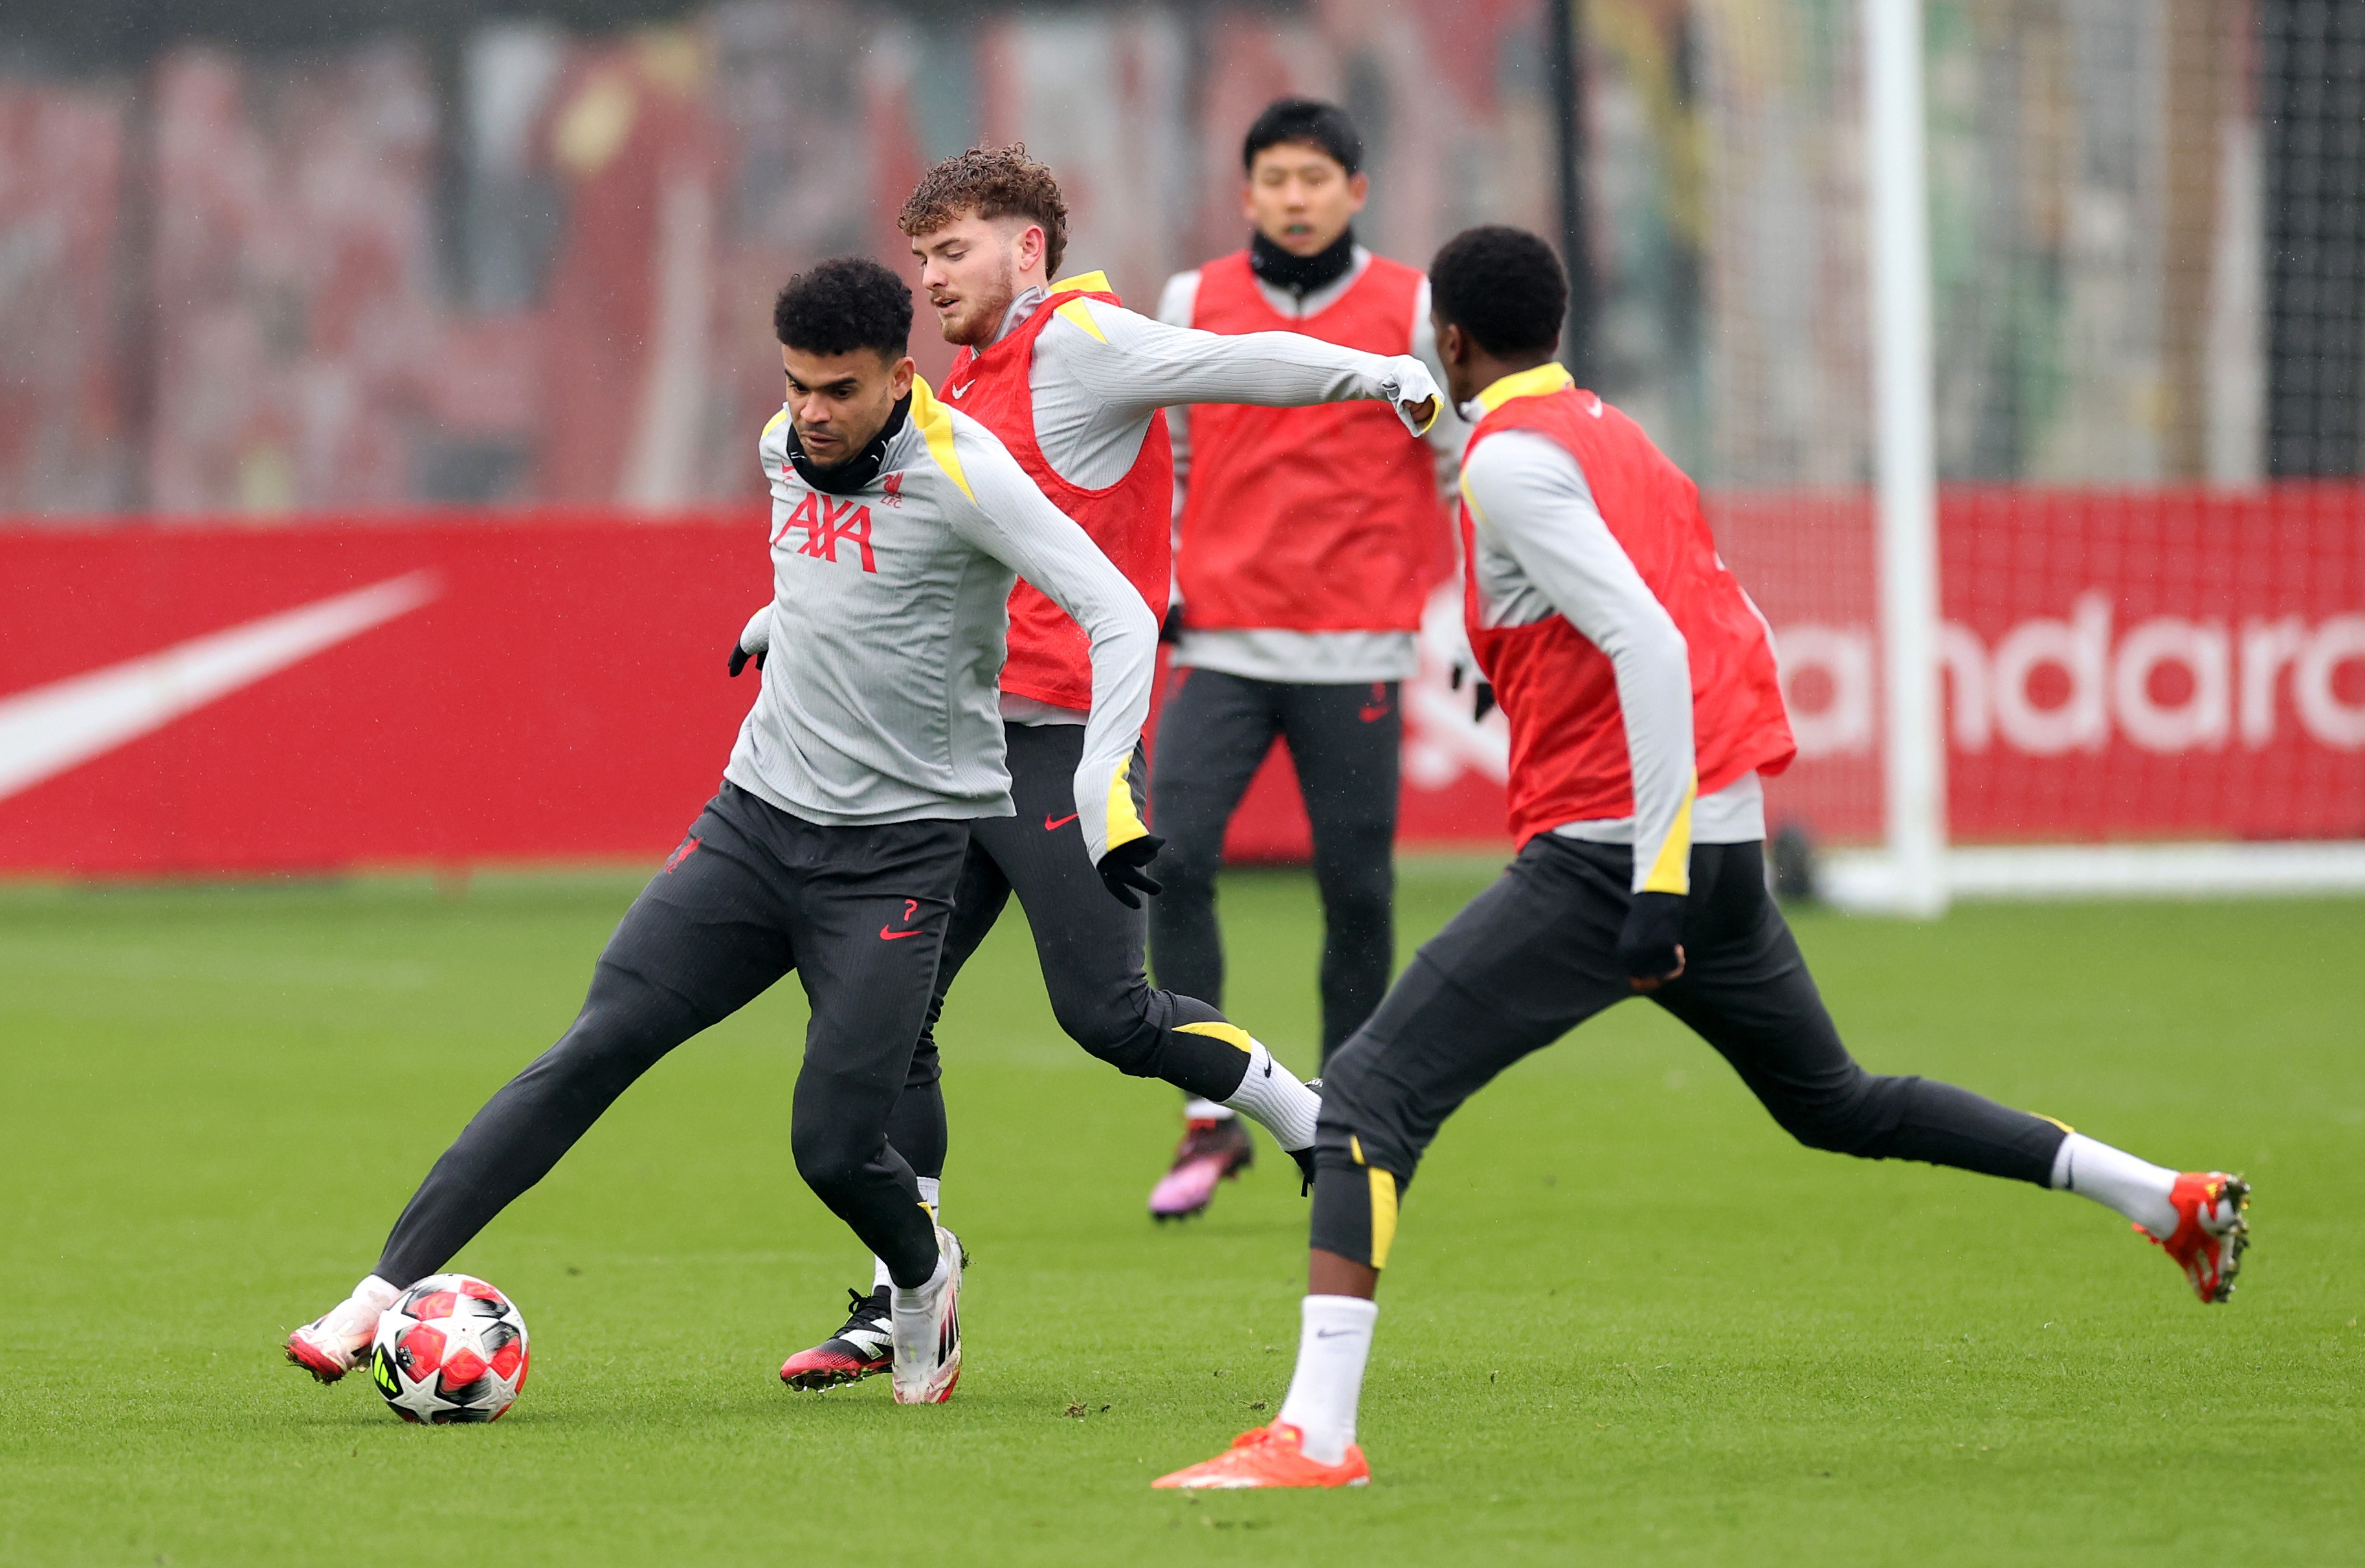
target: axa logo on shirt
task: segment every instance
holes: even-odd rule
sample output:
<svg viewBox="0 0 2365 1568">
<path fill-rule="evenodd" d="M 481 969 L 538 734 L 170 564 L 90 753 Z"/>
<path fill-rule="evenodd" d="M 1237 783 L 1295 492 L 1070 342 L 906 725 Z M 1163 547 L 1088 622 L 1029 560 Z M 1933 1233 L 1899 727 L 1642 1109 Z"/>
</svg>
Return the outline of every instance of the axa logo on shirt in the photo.
<svg viewBox="0 0 2365 1568">
<path fill-rule="evenodd" d="M 790 531 L 802 527 L 807 536 L 796 554 L 838 563 L 838 547 L 842 543 L 854 547 L 862 571 L 876 574 L 876 559 L 870 538 L 872 515 L 868 506 L 850 501 L 841 503 L 817 492 L 808 491 L 787 519 L 774 532 L 769 542 L 777 546 Z M 900 485 L 894 487 L 890 498 L 900 504 Z"/>
<path fill-rule="evenodd" d="M 2166 755 L 2239 746 L 2257 751 L 2277 743 L 2289 713 L 2303 737 L 2336 751 L 2365 750 L 2365 613 L 2312 622 L 2296 614 L 2225 619 L 2155 616 L 2116 629 L 2108 595 L 2090 589 L 2077 598 L 2068 617 L 2031 617 L 2011 625 L 1991 647 L 1972 629 L 1949 622 L 1939 629 L 1953 746 L 1965 754 L 1985 753 L 2000 739 L 2008 749 L 2036 757 L 2101 752 L 2114 731 L 2141 750 Z M 1777 634 L 1785 692 L 1802 757 L 1868 752 L 1876 734 L 1876 637 L 1867 627 L 1792 622 Z"/>
</svg>

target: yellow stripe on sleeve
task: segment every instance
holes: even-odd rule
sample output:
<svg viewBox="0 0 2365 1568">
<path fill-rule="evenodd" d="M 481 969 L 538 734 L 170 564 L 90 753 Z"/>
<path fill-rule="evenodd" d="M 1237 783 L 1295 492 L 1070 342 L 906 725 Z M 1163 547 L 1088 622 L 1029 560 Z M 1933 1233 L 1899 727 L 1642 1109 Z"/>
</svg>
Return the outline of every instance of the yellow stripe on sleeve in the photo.
<svg viewBox="0 0 2365 1568">
<path fill-rule="evenodd" d="M 1398 1201 L 1395 1180 L 1385 1169 L 1370 1168 L 1371 1230 L 1370 1266 L 1376 1271 L 1384 1269 L 1397 1226 Z"/>
<path fill-rule="evenodd" d="M 1109 850 L 1149 834 L 1136 810 L 1128 778 L 1132 757 L 1128 756 L 1121 761 L 1112 774 L 1107 802 L 1105 844 Z"/>
<path fill-rule="evenodd" d="M 1227 1022 L 1211 1021 L 1177 1025 L 1174 1032 L 1195 1034 L 1217 1039 L 1252 1056 L 1256 1042 L 1245 1029 Z"/>
<path fill-rule="evenodd" d="M 976 499 L 957 453 L 950 415 L 935 396 L 925 378 L 914 375 L 909 418 L 921 433 L 935 462 L 973 503 Z"/>
<path fill-rule="evenodd" d="M 1691 818 L 1698 788 L 1696 772 L 1687 787 L 1684 800 L 1655 857 L 1642 891 L 1684 895 L 1688 893 L 1688 860 L 1691 834 Z"/>
<path fill-rule="evenodd" d="M 1072 292 L 1115 294 L 1104 271 L 1094 271 L 1054 281 L 1048 285 L 1048 293 L 1052 296 Z"/>
</svg>

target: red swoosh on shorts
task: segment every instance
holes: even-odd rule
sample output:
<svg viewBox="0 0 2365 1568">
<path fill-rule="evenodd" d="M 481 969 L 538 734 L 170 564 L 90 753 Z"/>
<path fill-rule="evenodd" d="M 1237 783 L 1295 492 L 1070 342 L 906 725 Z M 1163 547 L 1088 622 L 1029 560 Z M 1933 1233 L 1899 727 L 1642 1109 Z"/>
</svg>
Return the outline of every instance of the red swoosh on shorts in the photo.
<svg viewBox="0 0 2365 1568">
<path fill-rule="evenodd" d="M 921 934 L 919 929 L 910 929 L 899 932 L 891 931 L 883 924 L 880 935 L 881 940 L 890 941 L 904 938 Z"/>
<path fill-rule="evenodd" d="M 1071 813 L 1055 820 L 1047 813 L 1044 824 L 1046 831 L 1055 831 L 1059 828 L 1077 820 L 1080 813 Z"/>
</svg>

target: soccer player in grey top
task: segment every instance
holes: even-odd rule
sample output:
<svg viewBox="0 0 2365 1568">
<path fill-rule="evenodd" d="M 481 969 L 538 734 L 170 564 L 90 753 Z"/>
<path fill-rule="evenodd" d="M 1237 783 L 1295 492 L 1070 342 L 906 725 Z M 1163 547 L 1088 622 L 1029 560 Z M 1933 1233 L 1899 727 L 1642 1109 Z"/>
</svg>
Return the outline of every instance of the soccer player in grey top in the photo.
<svg viewBox="0 0 2365 1568">
<path fill-rule="evenodd" d="M 1125 308 L 1102 274 L 1061 275 L 1068 212 L 1054 173 L 1016 146 L 975 148 L 930 169 L 900 215 L 944 336 L 962 348 L 942 386 L 945 398 L 991 429 L 1059 506 L 1076 519 L 1130 579 L 1143 603 L 1163 610 L 1170 590 L 1171 466 L 1162 408 L 1205 398 L 1272 408 L 1362 398 L 1418 430 L 1441 409 L 1431 376 L 1415 358 L 1361 353 L 1288 331 L 1230 337 L 1171 327 Z M 1146 916 L 1108 907 L 1065 803 L 1066 779 L 1098 704 L 1081 680 L 1079 632 L 1028 588 L 1015 596 L 1001 704 L 1019 815 L 976 827 L 937 982 L 938 1002 L 1014 895 L 1026 910 L 1056 1018 L 1082 1048 L 1130 1075 L 1158 1078 L 1261 1124 L 1302 1163 L 1311 1144 L 1318 1099 L 1260 1043 L 1200 999 L 1151 986 L 1145 972 Z M 813 1389 L 858 1378 L 884 1367 L 887 1280 L 883 1261 L 842 1328 L 784 1367 L 784 1379 Z M 923 1036 L 890 1137 L 932 1193 L 945 1164 L 947 1140 L 933 1028 Z M 750 655 L 770 634 L 768 611 L 751 621 L 744 642 Z M 1253 1147 L 1240 1127 L 1232 1170 Z"/>
<path fill-rule="evenodd" d="M 778 636 L 718 793 L 610 939 L 582 1011 L 558 1043 L 495 1095 L 440 1159 L 394 1227 L 376 1268 L 346 1302 L 289 1338 L 289 1359 L 331 1382 L 368 1350 L 376 1316 L 399 1290 L 435 1270 L 558 1159 L 618 1095 L 669 1050 L 797 970 L 813 1008 L 790 1131 L 799 1173 L 888 1267 L 894 1396 L 902 1403 L 941 1403 L 958 1380 L 960 1245 L 936 1222 L 912 1168 L 888 1142 L 888 1124 L 925 1019 L 972 824 L 1014 812 L 998 691 L 1009 596 L 1020 574 L 1048 594 L 1088 636 L 1093 706 L 1066 792 L 1112 916 L 1155 848 L 1140 819 L 1138 748 L 1154 668 L 1157 622 L 1128 583 L 981 426 L 936 401 L 905 352 L 913 308 L 908 287 L 874 262 L 826 262 L 790 282 L 775 307 L 790 398 L 761 440 L 773 500 L 769 537 Z"/>
</svg>

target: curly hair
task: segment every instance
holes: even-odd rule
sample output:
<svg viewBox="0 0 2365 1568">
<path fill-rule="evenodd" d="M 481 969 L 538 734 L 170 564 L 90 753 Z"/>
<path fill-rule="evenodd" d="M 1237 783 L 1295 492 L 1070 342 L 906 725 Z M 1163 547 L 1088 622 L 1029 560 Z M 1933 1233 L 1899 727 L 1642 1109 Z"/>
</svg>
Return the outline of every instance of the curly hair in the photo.
<svg viewBox="0 0 2365 1568">
<path fill-rule="evenodd" d="M 1045 237 L 1047 274 L 1057 277 L 1068 241 L 1068 208 L 1051 168 L 1031 158 L 1022 141 L 1001 147 L 976 147 L 936 163 L 924 175 L 899 215 L 898 225 L 903 234 L 915 237 L 935 231 L 970 211 L 986 219 L 1020 216 L 1040 226 Z"/>
<path fill-rule="evenodd" d="M 1559 341 L 1567 311 L 1568 284 L 1559 260 L 1543 240 L 1523 230 L 1501 225 L 1468 229 L 1447 241 L 1435 255 L 1429 273 L 1434 308 L 1442 320 L 1459 326 L 1484 349 L 1496 355 L 1552 350 Z"/>
<path fill-rule="evenodd" d="M 773 315 L 776 335 L 782 344 L 827 358 L 867 347 L 893 359 L 905 353 L 914 310 L 910 288 L 892 272 L 869 258 L 847 256 L 828 259 L 792 277 L 777 297 Z"/>
</svg>

